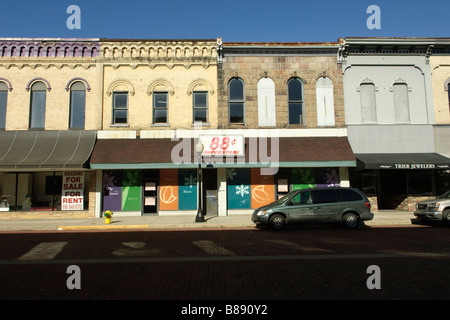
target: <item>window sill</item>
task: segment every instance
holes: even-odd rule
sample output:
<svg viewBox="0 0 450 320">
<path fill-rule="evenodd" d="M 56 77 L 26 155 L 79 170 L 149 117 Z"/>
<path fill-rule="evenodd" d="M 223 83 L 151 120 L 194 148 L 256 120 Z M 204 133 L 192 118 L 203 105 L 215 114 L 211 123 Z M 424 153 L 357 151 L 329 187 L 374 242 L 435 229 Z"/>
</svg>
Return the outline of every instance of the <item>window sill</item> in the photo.
<svg viewBox="0 0 450 320">
<path fill-rule="evenodd" d="M 244 128 L 248 126 L 244 123 L 229 123 L 228 126 L 230 128 Z"/>
<path fill-rule="evenodd" d="M 209 127 L 211 126 L 210 123 L 206 122 L 194 122 L 196 123 L 192 123 L 191 126 L 192 127 Z"/>
<path fill-rule="evenodd" d="M 304 124 L 289 124 L 288 123 L 287 128 L 306 128 L 308 127 Z"/>
<path fill-rule="evenodd" d="M 170 127 L 170 124 L 166 123 L 154 123 L 156 124 L 152 124 L 149 126 L 154 127 Z"/>
<path fill-rule="evenodd" d="M 110 124 L 111 129 L 112 128 L 116 127 L 120 128 L 121 127 L 130 127 L 130 124 Z"/>
</svg>

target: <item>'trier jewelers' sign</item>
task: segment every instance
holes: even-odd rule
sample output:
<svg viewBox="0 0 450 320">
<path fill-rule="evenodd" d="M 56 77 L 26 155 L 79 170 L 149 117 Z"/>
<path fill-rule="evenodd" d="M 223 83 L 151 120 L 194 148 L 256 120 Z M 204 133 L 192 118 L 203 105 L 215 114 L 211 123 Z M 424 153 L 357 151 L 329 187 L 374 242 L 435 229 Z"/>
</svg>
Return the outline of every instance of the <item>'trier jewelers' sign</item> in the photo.
<svg viewBox="0 0 450 320">
<path fill-rule="evenodd" d="M 449 165 L 442 164 L 422 163 L 403 163 L 401 164 L 383 164 L 378 167 L 381 169 L 449 169 L 450 167 Z"/>
</svg>

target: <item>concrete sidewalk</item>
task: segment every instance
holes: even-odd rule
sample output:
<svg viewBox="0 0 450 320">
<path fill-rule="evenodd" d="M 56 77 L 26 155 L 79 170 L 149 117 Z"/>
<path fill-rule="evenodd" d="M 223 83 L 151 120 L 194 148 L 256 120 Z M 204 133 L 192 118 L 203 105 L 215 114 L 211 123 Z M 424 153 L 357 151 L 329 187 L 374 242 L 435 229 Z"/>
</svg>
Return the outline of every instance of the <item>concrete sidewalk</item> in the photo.
<svg viewBox="0 0 450 320">
<path fill-rule="evenodd" d="M 43 231 L 72 230 L 104 230 L 125 229 L 129 230 L 136 229 L 187 229 L 210 228 L 254 228 L 256 224 L 252 223 L 250 214 L 244 214 L 240 215 L 230 215 L 222 217 L 216 216 L 205 216 L 205 222 L 199 223 L 195 223 L 195 216 L 161 216 L 113 217 L 111 224 L 105 224 L 105 218 L 84 219 L 80 218 L 75 219 L 71 218 L 63 219 L 22 219 L 18 220 L 0 219 L 0 231 Z M 392 210 L 385 210 L 376 212 L 373 220 L 364 222 L 366 226 L 383 225 L 411 225 L 415 217 L 412 212 L 407 212 Z"/>
</svg>

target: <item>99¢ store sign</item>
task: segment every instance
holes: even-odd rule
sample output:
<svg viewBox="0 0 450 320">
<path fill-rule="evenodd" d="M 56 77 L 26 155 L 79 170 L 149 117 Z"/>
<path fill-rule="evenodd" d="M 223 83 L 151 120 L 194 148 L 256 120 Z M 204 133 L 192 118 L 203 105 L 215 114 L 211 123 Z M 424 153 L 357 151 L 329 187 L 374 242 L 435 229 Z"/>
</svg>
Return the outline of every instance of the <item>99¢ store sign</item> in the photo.
<svg viewBox="0 0 450 320">
<path fill-rule="evenodd" d="M 228 156 L 226 155 L 234 156 L 244 156 L 244 140 L 243 135 L 232 135 L 220 136 L 210 135 L 212 136 L 205 135 L 201 135 L 199 138 L 203 145 L 203 149 L 202 156 Z"/>
<path fill-rule="evenodd" d="M 84 201 L 83 197 L 84 193 L 84 171 L 68 171 L 63 174 L 62 192 L 61 195 L 61 210 L 84 210 L 83 205 Z"/>
</svg>

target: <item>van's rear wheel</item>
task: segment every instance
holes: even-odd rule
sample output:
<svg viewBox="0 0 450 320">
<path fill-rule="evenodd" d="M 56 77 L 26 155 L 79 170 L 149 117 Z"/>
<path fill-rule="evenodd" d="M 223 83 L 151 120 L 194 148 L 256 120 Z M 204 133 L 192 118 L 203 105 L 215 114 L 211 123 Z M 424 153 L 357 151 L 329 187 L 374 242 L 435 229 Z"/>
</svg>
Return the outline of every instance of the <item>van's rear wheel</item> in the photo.
<svg viewBox="0 0 450 320">
<path fill-rule="evenodd" d="M 356 214 L 352 213 L 349 213 L 345 214 L 342 220 L 342 224 L 345 228 L 350 229 L 355 229 L 359 226 L 360 222 L 359 216 Z"/>
<path fill-rule="evenodd" d="M 286 218 L 283 216 L 279 214 L 275 214 L 270 217 L 269 224 L 270 227 L 275 230 L 282 230 L 286 225 Z"/>
</svg>

